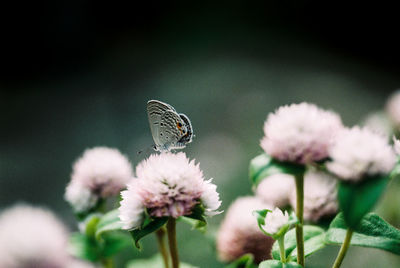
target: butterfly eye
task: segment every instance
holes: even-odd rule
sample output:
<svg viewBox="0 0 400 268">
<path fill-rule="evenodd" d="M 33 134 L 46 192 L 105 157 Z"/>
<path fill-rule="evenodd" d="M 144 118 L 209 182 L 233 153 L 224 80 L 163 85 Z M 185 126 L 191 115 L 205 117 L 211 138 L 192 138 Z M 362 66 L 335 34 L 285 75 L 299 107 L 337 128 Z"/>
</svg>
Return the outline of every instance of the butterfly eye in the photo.
<svg viewBox="0 0 400 268">
<path fill-rule="evenodd" d="M 179 129 L 183 126 L 182 125 L 179 121 L 177 124 L 178 129 Z"/>
</svg>

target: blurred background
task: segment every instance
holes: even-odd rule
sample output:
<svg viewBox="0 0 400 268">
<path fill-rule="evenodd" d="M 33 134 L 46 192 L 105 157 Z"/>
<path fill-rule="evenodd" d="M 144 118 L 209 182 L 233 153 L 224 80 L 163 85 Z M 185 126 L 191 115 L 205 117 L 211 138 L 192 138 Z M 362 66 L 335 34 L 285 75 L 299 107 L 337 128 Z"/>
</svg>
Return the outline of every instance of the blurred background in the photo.
<svg viewBox="0 0 400 268">
<path fill-rule="evenodd" d="M 0 111 L 1 128 L 0 151 L 0 210 L 21 201 L 50 208 L 74 230 L 76 229 L 73 213 L 63 198 L 65 187 L 69 180 L 72 164 L 86 148 L 102 145 L 118 148 L 135 165 L 147 155 L 136 153 L 150 147 L 152 140 L 147 120 L 146 101 L 156 99 L 169 103 L 191 118 L 196 138 L 184 151 L 199 162 L 207 178 L 213 177 L 221 196 L 225 210 L 236 197 L 252 193 L 247 173 L 250 159 L 262 152 L 259 144 L 265 117 L 280 105 L 306 101 L 340 113 L 346 126 L 354 125 L 371 112 L 382 109 L 389 94 L 400 86 L 398 23 L 396 9 L 381 3 L 372 5 L 333 1 L 252 1 L 186 2 L 148 1 L 144 3 L 107 2 L 82 0 L 7 3 L 2 9 L 0 20 L 1 34 Z M 211 240 L 181 224 L 178 233 L 181 260 L 203 267 L 224 267 L 217 261 Z M 400 265 L 399 257 L 373 249 L 353 248 L 342 267 L 395 267 Z M 120 263 L 131 258 L 148 257 L 157 251 L 153 236 L 144 239 L 144 251 L 127 250 L 120 255 Z M 309 258 L 310 267 L 325 267 L 327 258 L 333 261 L 339 247 L 329 247 Z M 210 219 L 210 231 L 216 230 L 223 214 Z M 377 209 L 385 215 L 385 207 L 381 204 Z M 399 220 L 390 222 L 399 228 Z"/>
</svg>

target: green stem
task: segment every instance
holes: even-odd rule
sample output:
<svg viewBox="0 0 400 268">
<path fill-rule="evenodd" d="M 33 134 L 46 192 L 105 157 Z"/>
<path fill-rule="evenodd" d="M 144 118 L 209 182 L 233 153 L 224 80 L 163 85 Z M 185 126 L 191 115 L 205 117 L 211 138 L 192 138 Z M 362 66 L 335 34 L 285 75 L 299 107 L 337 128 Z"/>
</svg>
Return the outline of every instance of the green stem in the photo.
<svg viewBox="0 0 400 268">
<path fill-rule="evenodd" d="M 113 262 L 111 258 L 103 258 L 101 261 L 103 268 L 113 268 Z"/>
<path fill-rule="evenodd" d="M 170 254 L 172 261 L 172 267 L 175 268 L 179 268 L 179 261 L 177 245 L 176 234 L 176 222 L 175 218 L 170 217 L 167 224 L 168 240 L 169 244 Z"/>
<path fill-rule="evenodd" d="M 169 268 L 169 261 L 167 249 L 165 243 L 165 236 L 166 232 L 165 227 L 161 227 L 156 233 L 159 250 L 162 256 L 164 264 L 164 268 Z"/>
<path fill-rule="evenodd" d="M 303 267 L 305 267 L 304 245 L 303 228 L 303 220 L 304 198 L 304 174 L 300 174 L 302 175 L 297 175 L 295 179 L 296 187 L 296 198 L 297 196 L 296 205 L 296 215 L 299 221 L 296 225 L 296 230 L 297 252 L 297 262 Z"/>
<path fill-rule="evenodd" d="M 349 247 L 353 232 L 354 231 L 349 228 L 346 233 L 345 239 L 343 243 L 336 259 L 332 268 L 339 268 L 341 265 L 344 258 Z"/>
<path fill-rule="evenodd" d="M 279 247 L 280 251 L 281 262 L 284 263 L 286 263 L 286 256 L 285 252 L 284 239 L 284 235 L 282 235 L 278 240 Z"/>
</svg>

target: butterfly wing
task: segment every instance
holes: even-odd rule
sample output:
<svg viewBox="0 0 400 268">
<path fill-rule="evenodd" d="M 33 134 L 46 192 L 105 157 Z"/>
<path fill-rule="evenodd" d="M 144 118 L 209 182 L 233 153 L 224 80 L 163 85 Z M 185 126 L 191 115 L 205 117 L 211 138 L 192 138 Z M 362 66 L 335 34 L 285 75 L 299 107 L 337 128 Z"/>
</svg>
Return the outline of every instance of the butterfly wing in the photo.
<svg viewBox="0 0 400 268">
<path fill-rule="evenodd" d="M 156 147 L 158 147 L 162 146 L 162 142 L 160 139 L 160 129 L 162 117 L 165 112 L 169 110 L 171 111 L 175 111 L 175 110 L 171 105 L 155 100 L 150 100 L 147 104 L 147 108 L 148 118 L 153 139 L 155 143 Z"/>
<path fill-rule="evenodd" d="M 161 118 L 159 132 L 159 136 L 160 146 L 163 150 L 178 149 L 183 147 L 177 145 L 178 141 L 187 133 L 182 133 L 182 129 L 178 127 L 178 123 L 183 127 L 185 123 L 181 118 L 176 112 L 171 110 L 166 110 L 163 114 Z"/>
<path fill-rule="evenodd" d="M 182 114 L 179 114 L 180 118 L 182 119 L 185 124 L 187 131 L 187 132 L 179 141 L 179 143 L 187 144 L 192 142 L 193 134 L 193 128 L 191 122 L 188 117 L 184 114 L 180 113 Z"/>
</svg>

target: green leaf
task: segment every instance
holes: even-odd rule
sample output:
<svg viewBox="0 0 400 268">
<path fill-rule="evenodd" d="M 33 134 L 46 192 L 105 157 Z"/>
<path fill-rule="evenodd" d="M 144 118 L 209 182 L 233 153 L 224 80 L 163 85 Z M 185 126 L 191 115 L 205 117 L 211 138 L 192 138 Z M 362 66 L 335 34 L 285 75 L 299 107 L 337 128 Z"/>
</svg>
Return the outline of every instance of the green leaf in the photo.
<svg viewBox="0 0 400 268">
<path fill-rule="evenodd" d="M 282 263 L 281 261 L 277 260 L 267 260 L 265 261 L 264 261 L 259 264 L 259 268 L 299 268 L 303 267 L 301 265 L 294 262 Z"/>
<path fill-rule="evenodd" d="M 260 227 L 263 225 L 265 225 L 265 218 L 268 213 L 272 211 L 268 209 L 264 209 L 262 210 L 257 210 L 253 211 L 253 215 L 257 216 L 256 217 L 256 219 L 260 229 L 264 232 L 264 230 Z"/>
<path fill-rule="evenodd" d="M 397 157 L 397 161 L 395 165 L 395 166 L 390 174 L 389 178 L 394 179 L 400 178 L 400 156 Z"/>
<path fill-rule="evenodd" d="M 284 173 L 296 176 L 300 174 L 304 174 L 305 170 L 305 166 L 286 162 L 281 162 L 274 159 L 266 154 L 261 154 L 251 160 L 249 168 L 249 177 L 252 185 L 256 186 L 265 178 L 274 174 L 280 173 Z"/>
<path fill-rule="evenodd" d="M 257 268 L 257 265 L 254 264 L 254 258 L 252 254 L 244 254 L 239 258 L 226 266 L 224 267 L 227 268 Z"/>
<path fill-rule="evenodd" d="M 87 260 L 93 262 L 95 262 L 101 259 L 101 252 L 95 239 L 89 237 L 83 234 L 76 232 L 71 235 L 69 241 L 68 250 L 71 255 L 81 259 Z"/>
<path fill-rule="evenodd" d="M 140 239 L 141 239 L 151 233 L 155 232 L 165 224 L 166 224 L 169 218 L 167 217 L 161 217 L 159 218 L 152 218 L 148 221 L 145 221 L 145 223 L 142 227 L 138 229 L 132 230 L 130 232 L 135 242 L 135 246 L 139 249 L 140 249 L 140 245 L 139 243 Z"/>
<path fill-rule="evenodd" d="M 152 257 L 147 259 L 137 259 L 129 261 L 126 267 L 129 268 L 144 268 L 142 267 L 149 268 L 157 268 L 164 267 L 164 265 L 162 257 L 158 254 L 157 254 Z M 179 267 L 182 268 L 200 268 L 186 263 L 180 262 Z"/>
<path fill-rule="evenodd" d="M 98 213 L 95 213 L 88 215 L 85 219 L 83 223 L 85 226 L 85 232 L 86 236 L 91 237 L 95 237 L 96 229 L 102 215 Z"/>
<path fill-rule="evenodd" d="M 369 213 L 379 199 L 385 188 L 388 182 L 388 177 L 379 176 L 375 177 L 368 178 L 359 183 L 340 182 L 339 186 L 338 195 L 339 205 L 343 213 L 344 218 L 347 224 L 350 228 L 355 229 L 365 214 Z"/>
<path fill-rule="evenodd" d="M 206 227 L 207 223 L 205 218 L 204 217 L 204 212 L 205 210 L 202 204 L 197 204 L 192 210 L 192 214 L 180 217 L 179 218 L 179 219 L 188 224 L 192 226 L 193 229 L 196 229 L 204 233 L 206 231 Z"/>
<path fill-rule="evenodd" d="M 122 230 L 123 224 L 120 220 L 119 217 L 119 213 L 118 209 L 115 209 L 103 215 L 97 225 L 96 233 L 96 237 L 97 239 L 101 239 L 101 237 L 104 233 L 112 231 L 118 231 Z"/>
<path fill-rule="evenodd" d="M 325 247 L 325 233 L 324 229 L 316 226 L 310 225 L 304 225 L 303 228 L 304 241 L 305 255 L 306 257 L 321 249 Z M 286 233 L 284 241 L 285 247 L 285 251 L 287 259 L 293 261 L 297 259 L 297 250 L 296 233 L 294 228 Z M 278 242 L 275 242 L 272 249 L 272 257 L 276 260 L 280 260 L 280 254 Z"/>
<path fill-rule="evenodd" d="M 374 213 L 368 213 L 361 221 L 358 227 L 354 231 L 350 245 L 357 246 L 376 248 L 391 252 L 400 256 L 400 231 L 385 221 L 376 214 Z M 339 245 L 343 243 L 347 229 L 342 213 L 340 212 L 332 222 L 327 232 L 326 238 L 326 242 Z"/>
<path fill-rule="evenodd" d="M 207 228 L 206 227 L 206 222 L 198 220 L 189 217 L 181 216 L 183 217 L 179 217 L 179 221 L 180 220 L 192 226 L 192 229 L 195 229 L 203 233 L 205 233 Z"/>
<path fill-rule="evenodd" d="M 107 258 L 112 256 L 116 254 L 125 248 L 132 245 L 132 238 L 127 234 L 129 233 L 115 232 L 111 232 L 103 235 L 103 239 L 104 241 L 102 247 L 102 256 Z"/>
</svg>

